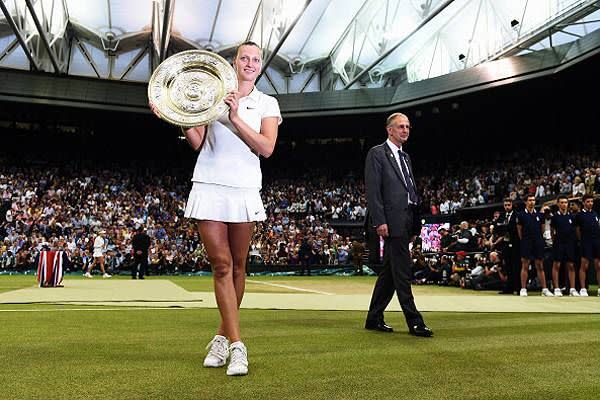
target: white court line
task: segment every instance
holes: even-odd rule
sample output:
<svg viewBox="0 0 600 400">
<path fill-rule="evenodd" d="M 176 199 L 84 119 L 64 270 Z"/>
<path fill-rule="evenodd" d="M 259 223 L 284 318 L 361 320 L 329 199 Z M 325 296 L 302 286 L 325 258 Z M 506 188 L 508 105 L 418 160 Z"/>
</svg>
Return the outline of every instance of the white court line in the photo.
<svg viewBox="0 0 600 400">
<path fill-rule="evenodd" d="M 80 308 L 46 309 L 0 309 L 0 312 L 50 312 L 73 311 L 130 311 L 153 310 L 175 310 L 192 309 L 196 308 L 172 307 L 141 307 L 129 308 L 122 307 L 120 308 Z"/>
<path fill-rule="evenodd" d="M 302 288 L 291 286 L 267 282 L 250 280 L 246 280 L 246 282 L 260 284 L 277 287 L 284 288 L 292 290 L 307 292 L 320 294 L 327 295 L 334 295 L 334 293 L 330 293 L 326 292 Z"/>
</svg>

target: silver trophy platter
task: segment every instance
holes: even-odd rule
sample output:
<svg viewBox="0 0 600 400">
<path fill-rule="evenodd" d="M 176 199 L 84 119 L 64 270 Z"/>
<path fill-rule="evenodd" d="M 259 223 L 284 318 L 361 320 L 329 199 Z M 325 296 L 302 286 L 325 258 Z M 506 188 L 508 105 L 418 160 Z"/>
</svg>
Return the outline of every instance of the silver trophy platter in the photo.
<svg viewBox="0 0 600 400">
<path fill-rule="evenodd" d="M 229 106 L 222 101 L 228 92 L 237 90 L 237 76 L 232 66 L 218 54 L 202 50 L 190 50 L 175 54 L 164 61 L 156 68 L 149 81 L 148 90 L 149 101 L 161 118 L 172 124 L 183 127 L 190 127 L 209 124 L 229 110 Z"/>
</svg>

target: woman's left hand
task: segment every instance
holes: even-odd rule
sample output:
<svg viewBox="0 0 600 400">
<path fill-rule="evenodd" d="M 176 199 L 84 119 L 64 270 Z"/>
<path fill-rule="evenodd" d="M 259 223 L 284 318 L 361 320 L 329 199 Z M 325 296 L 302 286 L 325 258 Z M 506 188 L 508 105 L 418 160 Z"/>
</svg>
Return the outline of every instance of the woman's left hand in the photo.
<svg viewBox="0 0 600 400">
<path fill-rule="evenodd" d="M 224 101 L 230 108 L 229 115 L 230 120 L 231 120 L 237 117 L 238 110 L 239 104 L 239 92 L 237 91 L 231 91 L 225 96 Z"/>
</svg>

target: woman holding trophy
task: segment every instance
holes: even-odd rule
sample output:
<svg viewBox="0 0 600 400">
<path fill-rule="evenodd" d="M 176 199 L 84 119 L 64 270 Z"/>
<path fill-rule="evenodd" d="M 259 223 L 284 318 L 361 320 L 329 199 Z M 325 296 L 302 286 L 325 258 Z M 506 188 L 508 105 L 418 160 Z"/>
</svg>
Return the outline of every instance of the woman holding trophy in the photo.
<svg viewBox="0 0 600 400">
<path fill-rule="evenodd" d="M 265 220 L 266 216 L 260 195 L 262 180 L 259 156 L 270 157 L 275 147 L 281 117 L 278 103 L 276 99 L 261 92 L 255 87 L 255 82 L 262 69 L 262 51 L 255 42 L 245 42 L 238 47 L 233 62 L 238 88 L 223 94 L 220 104 L 225 103 L 229 110 L 208 123 L 182 128 L 189 145 L 199 153 L 197 159 L 192 178 L 193 185 L 186 205 L 185 217 L 195 219 L 212 268 L 215 295 L 221 318 L 217 333 L 207 346 L 208 352 L 204 361 L 204 367 L 220 367 L 225 365 L 228 359 L 227 375 L 246 375 L 248 371 L 247 349 L 241 339 L 239 316 L 239 308 L 245 291 L 246 261 L 255 222 Z M 211 89 L 214 79 L 204 79 L 200 71 L 195 78 L 180 87 L 186 99 L 218 98 L 218 90 Z M 151 108 L 159 117 L 167 119 L 160 108 L 154 105 L 151 96 Z M 177 98 L 178 94 L 170 97 Z"/>
</svg>

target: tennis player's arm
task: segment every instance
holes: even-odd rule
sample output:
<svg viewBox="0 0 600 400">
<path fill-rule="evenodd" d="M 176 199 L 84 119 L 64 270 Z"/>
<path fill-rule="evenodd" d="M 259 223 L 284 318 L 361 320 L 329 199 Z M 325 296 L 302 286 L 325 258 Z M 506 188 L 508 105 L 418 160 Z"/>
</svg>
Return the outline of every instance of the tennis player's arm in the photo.
<svg viewBox="0 0 600 400">
<path fill-rule="evenodd" d="M 198 126 L 190 128 L 186 128 L 182 127 L 181 130 L 189 144 L 195 151 L 199 151 L 203 143 L 206 130 L 206 126 L 202 125 L 203 126 Z"/>
<path fill-rule="evenodd" d="M 238 116 L 231 119 L 231 121 L 237 130 L 241 139 L 254 150 L 264 157 L 267 158 L 273 153 L 277 139 L 278 131 L 279 117 L 275 116 L 262 118 L 260 132 L 254 130 Z"/>
</svg>

